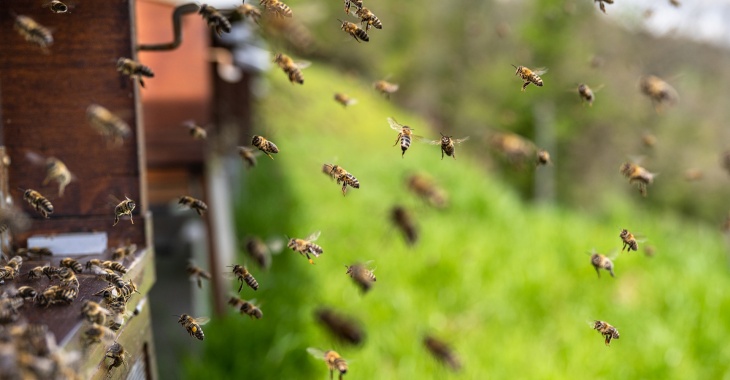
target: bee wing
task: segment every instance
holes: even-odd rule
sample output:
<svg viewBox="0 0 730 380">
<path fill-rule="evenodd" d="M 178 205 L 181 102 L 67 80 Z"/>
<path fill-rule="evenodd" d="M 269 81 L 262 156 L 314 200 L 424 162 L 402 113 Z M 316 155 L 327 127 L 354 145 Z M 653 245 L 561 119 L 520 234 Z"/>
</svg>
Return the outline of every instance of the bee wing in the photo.
<svg viewBox="0 0 730 380">
<path fill-rule="evenodd" d="M 208 317 L 201 317 L 197 318 L 194 318 L 194 320 L 197 324 L 202 325 L 203 325 L 207 324 L 210 320 L 210 318 Z"/>
<path fill-rule="evenodd" d="M 43 156 L 37 153 L 31 151 L 27 151 L 25 155 L 28 160 L 35 165 L 44 166 L 46 163 L 46 158 Z"/>
<path fill-rule="evenodd" d="M 548 73 L 548 69 L 543 67 L 541 67 L 534 70 L 532 70 L 534 75 L 541 75 L 546 73 L 547 71 Z"/>
<path fill-rule="evenodd" d="M 396 120 L 391 117 L 388 117 L 387 120 L 389 124 L 392 129 L 400 132 L 402 130 L 403 126 L 404 125 L 399 124 Z"/>
<path fill-rule="evenodd" d="M 425 143 L 432 145 L 439 145 L 441 144 L 441 140 L 440 139 L 436 140 L 431 140 L 427 138 L 419 136 L 419 141 Z"/>
<path fill-rule="evenodd" d="M 613 261 L 614 260 L 618 257 L 618 255 L 619 251 L 615 248 L 613 250 L 608 253 L 605 254 L 606 257 Z"/>
<path fill-rule="evenodd" d="M 299 69 L 304 69 L 310 66 L 311 64 L 311 62 L 307 61 L 298 61 L 293 64 Z"/>
<path fill-rule="evenodd" d="M 316 231 L 308 236 L 305 240 L 312 242 L 316 241 L 319 237 L 321 233 L 321 231 Z"/>
<path fill-rule="evenodd" d="M 267 239 L 266 244 L 271 254 L 277 254 L 281 252 L 282 251 L 285 244 L 284 240 L 280 238 L 272 238 L 268 240 Z"/>
<path fill-rule="evenodd" d="M 467 137 L 460 139 L 455 139 L 453 140 L 454 144 L 459 144 L 468 140 L 469 140 L 470 137 L 468 135 Z"/>
<path fill-rule="evenodd" d="M 309 354 L 316 358 L 321 360 L 325 360 L 325 352 L 322 350 L 317 348 L 311 347 L 310 347 L 306 349 Z"/>
</svg>

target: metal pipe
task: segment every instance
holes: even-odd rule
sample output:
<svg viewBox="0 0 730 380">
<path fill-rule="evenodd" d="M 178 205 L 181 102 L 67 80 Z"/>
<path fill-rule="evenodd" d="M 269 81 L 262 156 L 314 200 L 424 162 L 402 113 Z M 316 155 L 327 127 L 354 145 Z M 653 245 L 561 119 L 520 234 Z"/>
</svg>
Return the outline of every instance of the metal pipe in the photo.
<svg viewBox="0 0 730 380">
<path fill-rule="evenodd" d="M 169 43 L 142 45 L 137 46 L 137 51 L 164 51 L 177 49 L 182 42 L 181 18 L 184 15 L 197 12 L 201 7 L 195 3 L 189 3 L 187 4 L 181 5 L 175 8 L 172 17 L 174 40 Z"/>
</svg>

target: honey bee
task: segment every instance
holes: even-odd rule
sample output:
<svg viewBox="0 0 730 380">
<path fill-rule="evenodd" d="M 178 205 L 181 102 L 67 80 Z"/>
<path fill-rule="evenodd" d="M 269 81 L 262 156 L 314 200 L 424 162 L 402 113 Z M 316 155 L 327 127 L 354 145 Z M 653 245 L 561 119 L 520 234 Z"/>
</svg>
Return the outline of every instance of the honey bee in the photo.
<svg viewBox="0 0 730 380">
<path fill-rule="evenodd" d="M 189 129 L 190 135 L 196 140 L 203 140 L 207 139 L 207 130 L 204 128 L 194 123 L 194 121 L 190 120 L 183 123 L 183 127 L 184 126 Z"/>
<path fill-rule="evenodd" d="M 23 306 L 24 302 L 23 298 L 5 298 L 5 294 L 3 294 L 3 298 L 0 298 L 0 323 L 4 325 L 14 322 L 18 319 L 20 315 L 18 309 Z"/>
<path fill-rule="evenodd" d="M 526 87 L 531 83 L 539 87 L 543 87 L 543 81 L 539 76 L 547 72 L 547 69 L 543 68 L 532 70 L 526 67 L 522 66 L 517 66 L 511 65 L 517 69 L 516 70 L 515 75 L 520 77 L 524 82 L 522 86 L 522 91 L 525 91 Z"/>
<path fill-rule="evenodd" d="M 252 139 L 252 145 L 259 149 L 261 151 L 268 156 L 273 160 L 271 153 L 279 153 L 279 149 L 272 141 L 268 140 L 262 136 L 254 135 Z"/>
<path fill-rule="evenodd" d="M 197 266 L 190 260 L 186 269 L 188 274 L 192 280 L 196 280 L 198 287 L 202 289 L 202 278 L 209 280 L 212 278 L 210 273 Z"/>
<path fill-rule="evenodd" d="M 638 188 L 642 196 L 647 196 L 647 191 L 646 189 L 647 185 L 652 184 L 654 178 L 656 174 L 650 172 L 644 168 L 636 164 L 627 162 L 622 164 L 620 168 L 620 172 L 629 179 L 629 184 L 637 183 Z"/>
<path fill-rule="evenodd" d="M 223 32 L 230 33 L 231 29 L 231 25 L 227 18 L 224 17 L 217 9 L 212 6 L 205 4 L 201 4 L 200 8 L 198 13 L 205 19 L 209 27 L 213 29 L 220 38 Z"/>
<path fill-rule="evenodd" d="M 513 166 L 521 167 L 535 151 L 535 147 L 533 143 L 526 139 L 516 134 L 510 133 L 497 133 L 490 138 L 490 143 L 497 152 L 501 153 Z"/>
<path fill-rule="evenodd" d="M 81 273 L 83 270 L 83 266 L 77 260 L 70 258 L 65 258 L 61 260 L 60 265 L 62 267 L 70 268 L 71 269 L 76 273 Z"/>
<path fill-rule="evenodd" d="M 579 84 L 577 90 L 579 95 L 582 101 L 586 101 L 592 108 L 593 101 L 594 103 L 595 97 L 594 93 L 592 90 L 588 85 L 584 84 Z"/>
<path fill-rule="evenodd" d="M 382 22 L 367 8 L 363 7 L 359 7 L 359 8 L 356 12 L 356 16 L 360 18 L 363 25 L 365 25 L 365 32 L 369 31 L 370 27 L 373 27 L 377 29 L 382 29 Z"/>
<path fill-rule="evenodd" d="M 332 380 L 334 375 L 333 374 L 336 369 L 339 373 L 339 380 L 342 380 L 343 375 L 347 373 L 348 369 L 347 363 L 345 359 L 340 356 L 336 351 L 332 350 L 323 351 L 316 348 L 310 347 L 307 348 L 307 352 L 314 357 L 320 360 L 324 360 L 328 367 L 330 372 L 330 380 Z"/>
<path fill-rule="evenodd" d="M 17 289 L 16 297 L 22 298 L 26 301 L 30 301 L 34 300 L 38 293 L 35 289 L 29 286 L 22 286 Z"/>
<path fill-rule="evenodd" d="M 36 297 L 36 301 L 40 307 L 47 307 L 50 305 L 60 303 L 69 304 L 75 300 L 78 295 L 78 287 L 71 287 L 54 285 L 49 287 Z"/>
<path fill-rule="evenodd" d="M 128 272 L 127 268 L 122 264 L 114 261 L 104 261 L 100 263 L 100 267 L 112 270 L 121 274 L 124 274 Z"/>
<path fill-rule="evenodd" d="M 346 195 L 348 185 L 354 188 L 359 189 L 360 185 L 358 179 L 338 165 L 324 164 L 322 168 L 323 172 L 329 175 L 334 179 L 336 179 L 336 183 L 338 184 L 342 183 L 342 190 L 343 196 Z"/>
<path fill-rule="evenodd" d="M 195 210 L 198 214 L 202 216 L 205 211 L 207 211 L 208 207 L 202 200 L 197 199 L 190 196 L 181 196 L 178 203 L 179 204 L 183 205 Z"/>
<path fill-rule="evenodd" d="M 459 359 L 450 347 L 444 342 L 432 336 L 425 336 L 423 340 L 423 344 L 432 355 L 438 360 L 448 365 L 453 370 L 458 372 L 461 368 L 461 363 Z"/>
<path fill-rule="evenodd" d="M 109 358 L 113 360 L 112 361 L 107 370 L 121 366 L 122 364 L 126 364 L 126 360 L 128 355 L 129 355 L 126 351 L 123 346 L 118 343 L 114 343 L 113 345 L 109 347 L 105 354 L 105 358 Z"/>
<path fill-rule="evenodd" d="M 468 140 L 469 138 L 468 136 L 464 138 L 460 139 L 453 139 L 452 136 L 446 136 L 442 134 L 441 140 L 426 140 L 426 142 L 432 145 L 439 145 L 440 143 L 442 154 L 442 161 L 444 157 L 444 153 L 447 156 L 452 156 L 455 160 L 455 146 Z"/>
<path fill-rule="evenodd" d="M 651 75 L 641 78 L 639 85 L 642 92 L 651 99 L 657 112 L 660 112 L 663 108 L 663 104 L 673 105 L 678 101 L 679 96 L 676 90 L 665 81 L 658 77 Z"/>
<path fill-rule="evenodd" d="M 58 183 L 59 187 L 59 196 L 63 196 L 65 188 L 74 178 L 74 176 L 62 161 L 54 157 L 46 158 L 34 152 L 27 152 L 26 157 L 35 164 L 45 166 L 46 170 L 46 176 L 42 183 L 43 186 L 47 185 L 49 182 L 54 181 Z"/>
<path fill-rule="evenodd" d="M 611 339 L 619 339 L 619 333 L 617 329 L 608 323 L 603 321 L 595 320 L 593 328 L 603 335 L 605 339 L 605 345 L 609 347 Z"/>
<path fill-rule="evenodd" d="M 112 253 L 112 260 L 117 261 L 123 261 L 127 257 L 133 256 L 136 252 L 137 248 L 136 244 L 128 244 L 121 247 L 116 248 Z"/>
<path fill-rule="evenodd" d="M 261 319 L 263 316 L 263 314 L 259 308 L 255 304 L 256 300 L 245 301 L 237 297 L 232 296 L 229 300 L 228 304 L 232 306 L 237 309 L 238 309 L 241 314 L 246 314 L 252 318 Z"/>
<path fill-rule="evenodd" d="M 261 11 L 257 8 L 249 4 L 243 3 L 235 8 L 235 12 L 242 18 L 249 18 L 258 24 L 262 16 Z"/>
<path fill-rule="evenodd" d="M 42 256 L 49 256 L 53 255 L 52 251 L 45 247 L 30 247 L 26 248 L 17 248 L 14 253 L 19 256 L 24 256 L 29 257 L 30 254 Z"/>
<path fill-rule="evenodd" d="M 389 98 L 391 94 L 397 92 L 399 88 L 399 84 L 394 84 L 384 80 L 379 80 L 374 83 L 374 87 L 376 91 L 380 92 L 382 94 L 387 98 Z"/>
<path fill-rule="evenodd" d="M 232 266 L 232 272 L 236 277 L 240 284 L 238 292 L 240 293 L 242 289 L 244 283 L 246 284 L 255 291 L 259 288 L 259 284 L 247 269 L 245 266 L 240 265 L 236 264 L 237 265 Z"/>
<path fill-rule="evenodd" d="M 124 287 L 125 283 L 122 278 L 122 277 L 117 274 L 113 271 L 109 269 L 104 269 L 96 274 L 100 277 L 100 278 L 112 284 L 118 288 Z"/>
<path fill-rule="evenodd" d="M 399 132 L 396 140 L 394 146 L 400 142 L 402 153 L 402 158 L 410 146 L 412 141 L 412 137 L 417 137 L 412 133 L 413 129 L 411 127 L 399 124 L 394 118 L 388 117 L 387 120 L 391 128 L 392 129 Z"/>
<path fill-rule="evenodd" d="M 358 42 L 361 40 L 367 42 L 369 41 L 369 37 L 366 31 L 360 28 L 357 24 L 347 21 L 337 20 L 341 22 L 341 29 L 350 35 Z"/>
<path fill-rule="evenodd" d="M 631 234 L 628 230 L 624 229 L 622 229 L 619 236 L 622 240 L 623 244 L 622 251 L 628 247 L 628 253 L 632 250 L 637 251 L 638 249 L 638 243 L 636 239 L 633 234 Z"/>
<path fill-rule="evenodd" d="M 304 79 L 301 70 L 309 66 L 311 64 L 308 62 L 295 62 L 288 56 L 282 53 L 275 54 L 274 62 L 287 74 L 289 79 L 291 83 L 304 84 Z"/>
<path fill-rule="evenodd" d="M 669 0 L 669 3 L 675 7 L 680 7 L 681 5 L 681 4 L 679 0 Z"/>
<path fill-rule="evenodd" d="M 86 116 L 89 123 L 106 139 L 108 143 L 118 146 L 122 144 L 124 140 L 131 135 L 131 129 L 128 124 L 105 108 L 96 104 L 92 104 L 87 109 Z"/>
<path fill-rule="evenodd" d="M 94 323 L 101 325 L 105 325 L 106 321 L 106 317 L 111 315 L 113 313 L 95 302 L 90 300 L 86 300 L 82 305 L 81 312 L 83 317 L 87 319 L 89 322 Z"/>
<path fill-rule="evenodd" d="M 256 261 L 261 268 L 268 269 L 271 264 L 271 257 L 272 251 L 277 251 L 281 249 L 282 242 L 278 240 L 275 242 L 268 244 L 256 237 L 249 237 L 246 242 L 245 246 L 246 250 L 250 257 Z"/>
<path fill-rule="evenodd" d="M 53 276 L 57 275 L 60 270 L 61 269 L 56 267 L 50 266 L 37 266 L 29 271 L 28 275 L 28 279 L 39 279 L 42 275 L 46 275 L 49 280 Z"/>
<path fill-rule="evenodd" d="M 404 207 L 400 206 L 394 206 L 391 210 L 391 219 L 403 234 L 408 244 L 412 245 L 416 243 L 418 239 L 418 232 L 414 222 L 409 213 Z"/>
<path fill-rule="evenodd" d="M 123 57 L 120 57 L 117 62 L 117 71 L 123 73 L 121 74 L 128 75 L 132 80 L 137 79 L 141 87 L 145 88 L 143 77 L 154 77 L 154 73 L 149 67 L 131 59 Z"/>
<path fill-rule="evenodd" d="M 600 278 L 600 269 L 603 269 L 609 272 L 612 277 L 616 277 L 615 276 L 613 271 L 614 265 L 611 259 L 605 255 L 594 252 L 591 256 L 591 263 L 594 267 L 596 271 L 599 278 Z"/>
<path fill-rule="evenodd" d="M 121 216 L 128 215 L 130 216 L 130 220 L 133 225 L 133 217 L 132 213 L 136 206 L 135 202 L 129 198 L 125 196 L 125 200 L 118 203 L 115 207 L 114 214 L 115 212 L 115 218 L 113 226 L 117 225 L 119 221 Z"/>
<path fill-rule="evenodd" d="M 320 235 L 319 230 L 309 235 L 306 239 L 292 238 L 288 241 L 287 247 L 301 254 L 306 256 L 310 264 L 314 264 L 313 260 L 310 258 L 310 254 L 317 258 L 323 253 L 323 249 L 318 245 L 312 243 L 317 240 Z"/>
<path fill-rule="evenodd" d="M 115 334 L 112 330 L 105 326 L 99 324 L 93 323 L 84 333 L 87 346 L 96 343 L 109 343 L 114 340 Z"/>
<path fill-rule="evenodd" d="M 540 148 L 537 152 L 537 158 L 536 163 L 538 166 L 543 165 L 547 165 L 552 163 L 551 160 L 549 152 L 545 150 L 541 149 Z"/>
<path fill-rule="evenodd" d="M 410 175 L 407 180 L 407 185 L 410 190 L 425 201 L 435 207 L 442 208 L 446 206 L 448 202 L 448 198 L 446 192 L 435 184 L 432 180 L 423 175 L 417 174 Z"/>
<path fill-rule="evenodd" d="M 32 189 L 28 189 L 24 191 L 23 199 L 27 202 L 32 206 L 45 218 L 49 218 L 49 215 L 54 212 L 54 208 L 51 202 L 46 198 L 39 192 Z"/>
<path fill-rule="evenodd" d="M 132 280 L 128 280 L 120 289 L 119 287 L 119 296 L 123 298 L 125 301 L 129 299 L 133 293 L 140 293 L 137 289 L 137 287 Z"/>
<path fill-rule="evenodd" d="M 204 334 L 201 325 L 204 325 L 210 320 L 206 317 L 194 318 L 186 314 L 179 315 L 178 323 L 182 325 L 190 335 L 200 340 L 204 340 Z"/>
<path fill-rule="evenodd" d="M 603 3 L 612 4 L 614 3 L 614 0 L 594 0 L 594 3 L 597 2 L 599 3 L 599 7 L 601 11 L 605 14 L 606 13 L 605 4 Z"/>
<path fill-rule="evenodd" d="M 21 15 L 16 15 L 14 27 L 25 40 L 39 45 L 44 52 L 48 51 L 48 47 L 53 44 L 54 40 L 51 31 L 47 28 L 39 24 L 29 17 Z"/>
<path fill-rule="evenodd" d="M 8 260 L 7 265 L 13 269 L 17 272 L 19 272 L 21 267 L 23 263 L 23 258 L 20 256 L 15 256 Z"/>
<path fill-rule="evenodd" d="M 345 107 L 356 104 L 358 100 L 349 97 L 349 96 L 343 93 L 335 93 L 334 96 L 334 100 L 339 103 L 343 105 L 343 107 Z"/>
<path fill-rule="evenodd" d="M 57 14 L 69 12 L 69 7 L 65 4 L 62 2 L 58 0 L 53 0 L 43 5 L 43 7 L 48 7 L 52 12 Z"/>
<path fill-rule="evenodd" d="M 17 270 L 10 266 L 3 266 L 5 267 L 0 267 L 0 284 L 4 284 L 5 280 L 14 280 L 18 272 Z"/>
<path fill-rule="evenodd" d="M 278 0 L 260 0 L 260 5 L 264 6 L 265 10 L 269 13 L 277 17 L 285 17 L 290 18 L 293 16 L 293 12 L 289 6 Z"/>
<path fill-rule="evenodd" d="M 325 308 L 320 308 L 315 311 L 315 318 L 336 337 L 344 342 L 355 345 L 362 343 L 365 338 L 365 333 L 356 321 L 336 313 L 333 310 Z"/>
<path fill-rule="evenodd" d="M 345 10 L 345 14 L 350 14 L 350 9 L 353 4 L 358 9 L 363 7 L 363 1 L 361 0 L 344 0 Z"/>
<path fill-rule="evenodd" d="M 243 161 L 246 165 L 247 168 L 251 168 L 256 166 L 257 161 L 256 156 L 261 153 L 250 148 L 243 146 L 238 146 L 238 152 Z"/>
<path fill-rule="evenodd" d="M 349 266 L 345 265 L 347 269 L 346 274 L 350 276 L 361 289 L 364 293 L 365 292 L 369 291 L 376 280 L 376 276 L 374 274 L 374 270 L 368 269 L 365 265 L 358 263 Z"/>
<path fill-rule="evenodd" d="M 58 277 L 64 287 L 72 286 L 76 287 L 78 290 L 79 282 L 73 270 L 67 267 L 64 267 L 59 269 L 55 275 L 55 277 Z"/>
</svg>

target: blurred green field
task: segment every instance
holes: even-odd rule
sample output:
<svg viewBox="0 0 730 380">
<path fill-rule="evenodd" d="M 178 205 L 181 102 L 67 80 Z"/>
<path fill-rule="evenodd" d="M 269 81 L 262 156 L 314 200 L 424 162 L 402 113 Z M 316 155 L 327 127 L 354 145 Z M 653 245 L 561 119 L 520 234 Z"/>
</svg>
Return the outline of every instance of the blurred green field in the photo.
<svg viewBox="0 0 730 380">
<path fill-rule="evenodd" d="M 388 115 L 416 129 L 415 133 L 434 138 L 438 136 L 423 120 L 393 106 L 367 84 L 316 64 L 305 71 L 305 86 L 290 85 L 282 72 L 274 69 L 265 82 L 268 93 L 258 108 L 258 132 L 275 142 L 281 151 L 273 161 L 261 155 L 258 167 L 245 173 L 240 194 L 236 194 L 237 232 L 242 240 L 246 235 L 303 237 L 318 230 L 324 253 L 312 266 L 300 255 L 287 249 L 275 256 L 271 270 L 265 273 L 248 262 L 261 287 L 257 293 L 244 288 L 241 298 L 257 298 L 265 317 L 257 321 L 233 312 L 205 326 L 206 339 L 199 355 L 185 358 L 186 378 L 328 379 L 327 366 L 307 354 L 306 347 L 334 348 L 351 362 L 345 380 L 368 379 L 494 378 L 585 379 L 607 378 L 730 379 L 730 283 L 725 243 L 717 227 L 684 221 L 672 214 L 647 214 L 641 204 L 616 194 L 611 210 L 584 216 L 578 211 L 522 202 L 512 189 L 490 177 L 486 169 L 470 158 L 470 153 L 487 149 L 485 142 L 474 138 L 457 148 L 457 159 L 441 158 L 439 147 L 415 142 L 403 159 L 399 147 L 392 146 L 397 134 L 387 127 Z M 313 309 L 327 305 L 359 319 L 368 333 L 365 343 L 357 348 L 336 342 L 314 321 Z M 651 259 L 640 252 L 620 253 L 615 262 L 616 278 L 595 275 L 588 253 L 593 248 L 602 253 L 621 250 L 620 228 L 641 233 L 657 253 Z M 411 195 L 405 187 L 406 175 L 416 172 L 427 173 L 450 193 L 450 207 L 436 211 Z M 420 339 L 428 332 L 449 342 L 462 359 L 463 369 L 458 374 L 448 370 L 426 353 Z M 421 240 L 409 248 L 387 217 L 394 204 L 405 205 L 417 218 Z M 371 292 L 363 296 L 345 273 L 344 265 L 373 259 L 378 281 Z M 324 162 L 340 164 L 358 178 L 362 187 L 342 196 L 339 186 L 320 172 Z M 601 318 L 617 327 L 622 337 L 606 348 L 601 337 L 587 322 Z M 347 110 L 331 99 L 338 90 L 360 100 Z M 616 172 L 615 181 L 626 181 Z"/>
</svg>

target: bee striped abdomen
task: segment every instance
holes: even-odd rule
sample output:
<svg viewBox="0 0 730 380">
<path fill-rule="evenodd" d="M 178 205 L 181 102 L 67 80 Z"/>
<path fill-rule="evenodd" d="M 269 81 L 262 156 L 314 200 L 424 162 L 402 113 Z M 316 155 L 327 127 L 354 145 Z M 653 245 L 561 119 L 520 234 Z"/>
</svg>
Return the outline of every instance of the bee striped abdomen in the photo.
<svg viewBox="0 0 730 380">
<path fill-rule="evenodd" d="M 529 81 L 536 85 L 537 86 L 543 86 L 543 80 L 537 75 L 533 73 L 529 77 Z"/>
<path fill-rule="evenodd" d="M 405 153 L 410 146 L 411 144 L 411 137 L 407 135 L 403 134 L 401 138 L 401 143 L 402 155 L 403 157 Z"/>
<path fill-rule="evenodd" d="M 369 37 L 366 31 L 358 28 L 359 29 L 356 29 L 354 33 L 358 39 L 368 42 L 369 41 Z"/>
<path fill-rule="evenodd" d="M 29 189 L 24 192 L 23 198 L 30 204 L 45 218 L 49 218 L 49 214 L 51 214 L 54 212 L 54 208 L 50 201 L 38 192 L 31 189 Z"/>
<path fill-rule="evenodd" d="M 253 289 L 253 290 L 257 290 L 259 288 L 259 284 L 251 274 L 247 272 L 244 276 L 243 279 L 247 285 Z"/>
</svg>

